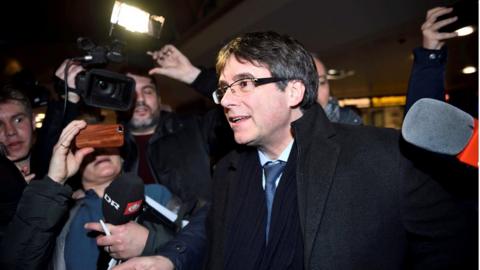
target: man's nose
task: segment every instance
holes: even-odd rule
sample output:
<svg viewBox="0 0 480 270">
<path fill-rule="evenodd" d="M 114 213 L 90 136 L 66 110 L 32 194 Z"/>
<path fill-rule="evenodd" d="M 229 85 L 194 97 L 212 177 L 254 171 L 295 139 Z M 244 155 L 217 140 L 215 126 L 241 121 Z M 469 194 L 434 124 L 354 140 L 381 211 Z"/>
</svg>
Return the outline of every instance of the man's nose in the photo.
<svg viewBox="0 0 480 270">
<path fill-rule="evenodd" d="M 238 97 L 233 94 L 231 88 L 229 88 L 225 93 L 220 101 L 220 104 L 224 107 L 226 108 L 231 106 L 235 104 Z"/>
<path fill-rule="evenodd" d="M 143 91 L 136 91 L 136 95 L 135 98 L 136 102 L 140 101 L 144 101 L 144 96 L 142 92 Z"/>
<path fill-rule="evenodd" d="M 7 136 L 13 136 L 17 134 L 17 130 L 16 126 L 11 124 L 12 123 L 6 123 L 5 126 L 5 131 Z"/>
</svg>

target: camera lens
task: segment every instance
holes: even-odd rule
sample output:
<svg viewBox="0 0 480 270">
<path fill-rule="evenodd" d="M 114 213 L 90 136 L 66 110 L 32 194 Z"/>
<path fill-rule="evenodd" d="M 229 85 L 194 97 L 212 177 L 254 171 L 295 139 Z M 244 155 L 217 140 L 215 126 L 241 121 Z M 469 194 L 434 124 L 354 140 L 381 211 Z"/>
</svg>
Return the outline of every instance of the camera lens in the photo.
<svg viewBox="0 0 480 270">
<path fill-rule="evenodd" d="M 97 83 L 97 88 L 102 95 L 110 95 L 112 94 L 114 89 L 113 84 L 107 81 L 102 80 L 98 80 Z"/>
</svg>

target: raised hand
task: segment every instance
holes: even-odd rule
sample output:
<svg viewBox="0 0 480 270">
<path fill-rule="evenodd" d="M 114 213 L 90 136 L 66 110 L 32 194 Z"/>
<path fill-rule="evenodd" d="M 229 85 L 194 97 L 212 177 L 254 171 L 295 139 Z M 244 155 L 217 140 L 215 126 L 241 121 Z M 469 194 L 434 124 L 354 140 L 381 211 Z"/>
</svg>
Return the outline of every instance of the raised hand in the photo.
<svg viewBox="0 0 480 270">
<path fill-rule="evenodd" d="M 439 29 L 445 26 L 454 22 L 459 18 L 455 17 L 451 17 L 437 22 L 438 17 L 452 12 L 454 8 L 439 7 L 428 10 L 426 20 L 422 25 L 421 28 L 423 36 L 423 47 L 426 49 L 436 50 L 441 49 L 444 44 L 444 40 L 452 38 L 457 36 L 457 32 L 449 33 L 439 32 Z"/>
<path fill-rule="evenodd" d="M 185 83 L 190 84 L 196 79 L 200 72 L 200 69 L 192 65 L 188 58 L 178 50 L 175 46 L 171 45 L 166 45 L 158 51 L 150 52 L 149 53 L 157 64 L 159 66 L 148 71 L 150 75 L 158 74 L 166 76 L 180 81 Z"/>
<path fill-rule="evenodd" d="M 49 168 L 48 175 L 51 179 L 59 183 L 64 184 L 66 180 L 77 172 L 83 160 L 86 155 L 93 152 L 94 148 L 86 148 L 78 149 L 74 154 L 72 151 L 71 144 L 76 135 L 84 128 L 87 126 L 86 122 L 82 120 L 74 120 L 64 128 L 56 145 L 54 146 Z"/>
</svg>

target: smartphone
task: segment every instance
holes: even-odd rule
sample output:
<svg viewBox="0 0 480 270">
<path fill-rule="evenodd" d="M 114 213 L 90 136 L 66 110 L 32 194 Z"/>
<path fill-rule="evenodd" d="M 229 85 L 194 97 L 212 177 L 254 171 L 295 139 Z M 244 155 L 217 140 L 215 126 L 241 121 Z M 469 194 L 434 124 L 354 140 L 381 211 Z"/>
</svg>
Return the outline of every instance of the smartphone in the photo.
<svg viewBox="0 0 480 270">
<path fill-rule="evenodd" d="M 459 29 L 468 26 L 472 26 L 477 25 L 478 17 L 478 1 L 474 0 L 459 0 L 452 5 L 448 6 L 453 8 L 453 11 L 451 13 L 443 15 L 437 18 L 437 21 L 439 21 L 456 16 L 458 17 L 456 21 L 443 27 L 438 31 L 443 32 L 448 32 L 446 33 L 454 32 Z"/>
<path fill-rule="evenodd" d="M 118 124 L 97 124 L 93 125 L 89 125 L 84 129 L 81 130 L 75 139 L 75 146 L 78 148 L 90 147 L 97 148 L 104 148 L 119 147 L 123 145 L 124 141 L 124 129 L 122 125 Z"/>
</svg>

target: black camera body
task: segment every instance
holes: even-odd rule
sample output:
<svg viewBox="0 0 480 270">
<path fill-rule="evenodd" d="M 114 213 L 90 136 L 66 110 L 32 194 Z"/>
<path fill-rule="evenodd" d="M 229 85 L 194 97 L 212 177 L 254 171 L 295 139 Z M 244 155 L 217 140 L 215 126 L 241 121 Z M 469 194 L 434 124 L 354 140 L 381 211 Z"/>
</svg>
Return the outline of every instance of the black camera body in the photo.
<svg viewBox="0 0 480 270">
<path fill-rule="evenodd" d="M 85 104 L 90 106 L 122 111 L 130 109 L 134 97 L 135 85 L 135 81 L 131 78 L 118 73 L 103 69 L 92 69 L 85 72 L 79 73 L 75 79 L 77 92 L 81 95 Z"/>
<path fill-rule="evenodd" d="M 118 63 L 122 63 L 125 59 L 123 52 L 124 44 L 118 40 L 113 40 L 110 46 L 96 46 L 89 38 L 77 38 L 77 44 L 79 48 L 87 52 L 86 56 L 74 59 L 81 61 L 86 70 L 78 74 L 75 79 L 76 87 L 75 91 L 81 96 L 86 105 L 96 107 L 110 109 L 120 111 L 125 111 L 130 109 L 134 97 L 135 89 L 135 81 L 131 78 L 119 73 L 104 69 L 96 68 L 106 66 L 109 62 Z"/>
</svg>

